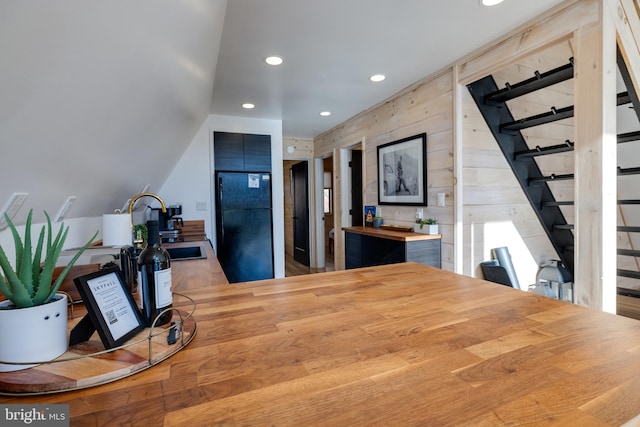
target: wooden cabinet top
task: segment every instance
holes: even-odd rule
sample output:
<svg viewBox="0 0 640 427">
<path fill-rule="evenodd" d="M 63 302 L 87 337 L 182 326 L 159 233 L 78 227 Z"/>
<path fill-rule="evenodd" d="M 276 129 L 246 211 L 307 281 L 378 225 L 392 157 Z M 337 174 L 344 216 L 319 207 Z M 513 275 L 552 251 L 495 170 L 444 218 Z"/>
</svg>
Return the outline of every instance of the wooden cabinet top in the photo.
<svg viewBox="0 0 640 427">
<path fill-rule="evenodd" d="M 215 284 L 216 263 L 202 260 L 175 262 L 176 287 L 196 301 L 197 335 L 187 347 L 167 360 L 143 372 L 112 383 L 88 389 L 45 396 L 0 397 L 0 403 L 37 404 L 63 403 L 70 405 L 71 425 L 297 425 L 620 425 L 640 415 L 640 322 L 615 316 L 500 285 L 417 264 L 405 263 L 237 284 Z"/>
<path fill-rule="evenodd" d="M 411 231 L 405 231 L 393 230 L 382 228 L 357 226 L 353 227 L 344 227 L 343 230 L 347 232 L 382 238 L 407 242 L 412 241 L 437 239 L 441 239 L 441 234 L 431 235 L 418 233 Z"/>
</svg>

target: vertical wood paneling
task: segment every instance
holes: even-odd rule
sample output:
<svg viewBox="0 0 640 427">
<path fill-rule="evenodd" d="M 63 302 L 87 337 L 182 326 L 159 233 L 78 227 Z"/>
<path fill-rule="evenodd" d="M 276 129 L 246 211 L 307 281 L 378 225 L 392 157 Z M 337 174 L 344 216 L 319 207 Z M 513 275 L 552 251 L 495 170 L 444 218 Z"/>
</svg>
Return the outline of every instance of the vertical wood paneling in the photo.
<svg viewBox="0 0 640 427">
<path fill-rule="evenodd" d="M 542 227 L 495 140 L 468 92 L 462 93 L 463 111 L 462 125 L 463 143 L 463 217 L 465 234 L 463 239 L 465 260 L 464 274 L 482 276 L 477 267 L 479 263 L 491 258 L 492 247 L 508 246 L 510 251 L 519 281 L 523 287 L 534 283 L 538 265 L 546 260 L 558 258 Z M 573 53 L 570 43 L 564 42 L 525 58 L 495 73 L 494 77 L 499 87 L 503 87 L 506 82 L 516 83 L 531 77 L 536 70 L 543 72 L 567 63 Z M 509 102 L 509 107 L 516 119 L 547 111 L 553 106 L 572 105 L 572 85 L 560 84 L 525 96 Z M 573 127 L 566 124 L 552 124 L 523 130 L 523 135 L 530 146 L 546 146 L 560 143 L 565 139 L 572 139 Z M 573 171 L 572 154 L 541 160 L 547 165 L 548 173 L 569 173 Z M 572 182 L 566 200 L 573 200 Z"/>
<path fill-rule="evenodd" d="M 429 206 L 425 208 L 425 216 L 436 217 L 441 224 L 442 240 L 442 267 L 453 271 L 453 143 L 452 124 L 453 100 L 452 71 L 448 70 L 430 79 L 418 84 L 386 102 L 315 138 L 315 156 L 323 156 L 337 148 L 352 146 L 356 141 L 365 140 L 363 151 L 365 179 L 363 183 L 365 205 L 377 205 L 378 199 L 377 182 L 377 147 L 382 144 L 424 132 L 427 132 L 427 157 L 428 183 L 427 194 Z M 402 225 L 413 225 L 416 207 L 384 205 L 381 210 L 386 223 Z M 445 207 L 436 207 L 437 192 L 443 192 L 448 195 Z M 345 207 L 339 206 L 339 187 L 336 183 L 336 213 Z M 336 246 L 342 245 L 342 238 L 336 237 Z M 336 247 L 336 255 L 340 256 L 344 250 Z M 340 261 L 336 258 L 336 269 Z"/>
<path fill-rule="evenodd" d="M 504 68 L 525 57 L 535 54 L 549 46 L 570 38 L 572 33 L 583 26 L 598 21 L 599 17 L 599 5 L 602 0 L 576 0 L 566 2 L 540 16 L 531 23 L 515 31 L 498 42 L 491 44 L 485 48 L 471 54 L 469 59 L 463 59 L 459 62 L 460 74 L 459 78 L 460 83 L 467 84 L 477 80 Z"/>
<path fill-rule="evenodd" d="M 309 160 L 313 158 L 313 150 L 314 146 L 313 139 L 307 139 L 284 137 L 282 146 L 283 152 L 283 160 L 305 159 Z M 289 147 L 293 147 L 293 153 L 289 153 L 288 150 Z"/>
<path fill-rule="evenodd" d="M 585 49 L 593 48 L 598 39 L 590 45 L 581 39 L 582 47 L 577 49 L 573 33 L 585 31 L 600 20 L 604 3 L 617 13 L 615 20 L 628 34 L 620 34 L 624 38 L 633 32 L 619 6 L 631 0 L 569 0 L 499 40 L 461 59 L 449 69 L 421 81 L 384 102 L 358 115 L 314 139 L 314 156 L 322 157 L 332 153 L 338 163 L 340 150 L 364 139 L 364 198 L 365 204 L 377 204 L 377 183 L 376 148 L 381 144 L 423 132 L 428 134 L 429 205 L 424 214 L 439 218 L 443 235 L 443 268 L 453 270 L 455 254 L 461 257 L 459 273 L 476 275 L 478 263 L 488 258 L 488 242 L 495 242 L 496 225 L 503 222 L 516 231 L 523 245 L 511 250 L 514 261 L 527 264 L 523 285 L 534 283 L 537 263 L 558 258 L 524 196 L 464 85 L 492 73 L 500 86 L 531 77 L 536 70 L 543 72 L 564 64 L 572 57 L 580 61 Z M 574 83 L 569 81 L 508 103 L 517 118 L 574 104 Z M 528 129 L 522 133 L 530 147 L 558 144 L 568 139 L 575 142 L 574 128 L 583 126 L 575 119 L 567 119 L 557 123 Z M 576 162 L 582 162 L 582 168 L 592 160 L 566 153 L 543 159 L 539 163 L 543 173 L 572 173 Z M 413 220 L 416 208 L 404 206 L 383 206 L 383 214 L 387 223 L 410 224 Z M 573 200 L 577 198 L 571 183 L 552 183 L 558 200 Z M 343 178 L 336 167 L 336 223 L 340 223 L 339 183 Z M 448 205 L 443 208 L 435 207 L 436 192 L 446 192 Z M 579 188 L 578 193 L 582 199 L 592 197 L 594 188 Z M 569 222 L 576 216 L 574 207 L 562 207 Z M 453 231 L 461 233 L 460 248 L 454 249 Z M 454 217 L 455 196 L 462 198 Z M 588 91 L 591 77 L 586 77 L 583 92 Z M 341 246 L 341 233 L 337 233 L 336 245 Z M 461 185 L 454 188 L 456 172 Z M 593 129 L 580 132 L 597 134 Z M 596 98 L 586 102 L 600 104 Z M 339 258 L 343 249 L 338 248 L 336 254 Z"/>
<path fill-rule="evenodd" d="M 576 31 L 575 116 L 576 193 L 582 197 L 577 197 L 575 206 L 576 224 L 576 253 L 575 290 L 576 302 L 591 307 L 615 313 L 616 307 L 616 190 L 617 183 L 616 165 L 616 108 L 615 104 L 616 74 L 616 32 L 608 10 L 603 3 L 601 23 Z"/>
</svg>

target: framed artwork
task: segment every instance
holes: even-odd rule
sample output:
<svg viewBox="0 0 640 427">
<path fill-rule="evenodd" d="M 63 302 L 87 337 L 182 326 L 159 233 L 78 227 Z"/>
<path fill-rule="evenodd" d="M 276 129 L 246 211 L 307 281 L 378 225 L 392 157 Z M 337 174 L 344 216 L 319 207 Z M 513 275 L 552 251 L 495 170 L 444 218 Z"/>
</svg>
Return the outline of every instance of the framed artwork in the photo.
<svg viewBox="0 0 640 427">
<path fill-rule="evenodd" d="M 427 178 L 426 133 L 417 135 L 381 145 L 377 147 L 378 183 L 378 205 L 406 205 L 427 206 Z"/>
<path fill-rule="evenodd" d="M 145 329 L 140 312 L 130 292 L 126 289 L 118 267 L 113 267 L 75 278 L 74 282 L 84 302 L 93 327 L 86 326 L 90 332 L 96 329 L 105 348 L 110 349 L 121 345 L 141 331 Z"/>
<path fill-rule="evenodd" d="M 373 221 L 376 216 L 376 206 L 365 206 L 364 209 L 364 225 L 367 226 L 373 226 Z"/>
</svg>

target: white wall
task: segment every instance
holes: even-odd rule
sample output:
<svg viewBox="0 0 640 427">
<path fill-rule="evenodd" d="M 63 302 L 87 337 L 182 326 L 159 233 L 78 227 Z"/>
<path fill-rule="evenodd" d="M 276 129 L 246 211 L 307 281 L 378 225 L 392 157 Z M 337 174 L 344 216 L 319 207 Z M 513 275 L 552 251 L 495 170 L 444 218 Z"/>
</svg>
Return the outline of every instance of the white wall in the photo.
<svg viewBox="0 0 640 427">
<path fill-rule="evenodd" d="M 215 216 L 213 176 L 213 131 L 271 135 L 272 172 L 272 190 L 274 250 L 275 277 L 284 277 L 284 205 L 282 163 L 283 159 L 282 152 L 283 139 L 282 132 L 282 122 L 278 120 L 255 119 L 229 116 L 209 115 L 165 183 L 158 192 L 167 204 L 182 204 L 183 220 L 204 220 L 207 236 L 215 244 Z"/>
<path fill-rule="evenodd" d="M 69 232 L 64 245 L 64 249 L 76 248 L 84 245 L 93 234 L 97 231 L 101 231 L 102 225 L 102 217 L 96 217 L 94 218 L 81 218 L 71 219 L 63 221 L 64 226 L 69 228 Z M 15 269 L 15 248 L 11 232 L 8 228 L 0 233 L 0 244 L 11 264 Z M 31 232 L 32 236 L 32 244 L 36 245 L 40 231 L 45 224 L 41 223 L 32 224 Z M 24 237 L 25 225 L 18 225 L 16 228 L 22 239 Z M 60 228 L 61 223 L 52 223 L 54 237 Z M 99 234 L 96 240 L 101 239 Z M 60 260 L 64 259 L 61 256 Z"/>
<path fill-rule="evenodd" d="M 34 221 L 44 222 L 43 210 L 54 216 L 69 195 L 78 197 L 67 213 L 67 218 L 97 217 L 119 207 L 148 183 L 155 192 L 208 115 L 226 9 L 227 0 L 185 1 L 86 2 L 71 0 L 48 2 L 2 1 L 0 8 L 0 54 L 3 59 L 0 83 L 0 183 L 0 210 L 14 192 L 28 193 L 28 199 L 15 218 L 16 224 L 24 224 L 29 208 L 34 208 Z"/>
</svg>

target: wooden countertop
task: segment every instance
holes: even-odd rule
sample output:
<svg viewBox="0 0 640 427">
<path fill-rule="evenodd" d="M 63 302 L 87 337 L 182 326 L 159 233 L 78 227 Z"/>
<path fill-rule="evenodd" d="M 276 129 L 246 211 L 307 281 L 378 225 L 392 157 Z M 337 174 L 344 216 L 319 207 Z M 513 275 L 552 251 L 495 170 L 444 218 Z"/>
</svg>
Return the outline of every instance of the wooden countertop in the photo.
<svg viewBox="0 0 640 427">
<path fill-rule="evenodd" d="M 146 371 L 112 383 L 88 389 L 45 396 L 0 397 L 0 403 L 69 403 L 73 426 L 141 425 L 188 426 L 219 425 L 329 425 L 333 426 L 370 425 L 434 426 L 453 425 L 619 425 L 640 414 L 640 322 L 604 313 L 422 265 L 407 263 L 239 284 L 215 284 L 205 268 L 189 268 L 190 262 L 175 263 L 178 289 L 197 300 L 198 333 L 192 342 L 179 353 Z"/>
<path fill-rule="evenodd" d="M 441 239 L 441 234 L 431 235 L 418 233 L 411 231 L 402 231 L 379 228 L 359 226 L 353 227 L 344 227 L 343 231 L 376 237 L 407 242 L 409 241 L 413 241 L 437 239 Z"/>
<path fill-rule="evenodd" d="M 174 292 L 180 292 L 188 295 L 190 289 L 208 288 L 215 285 L 225 284 L 229 283 L 226 277 L 209 241 L 203 240 L 201 241 L 190 241 L 171 243 L 162 243 L 166 248 L 177 247 L 188 247 L 199 246 L 204 249 L 207 255 L 207 259 L 200 259 L 184 261 L 174 261 L 171 263 L 172 273 L 172 284 Z"/>
</svg>

